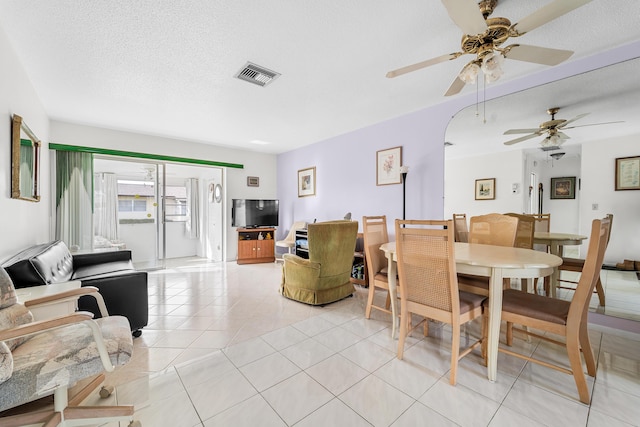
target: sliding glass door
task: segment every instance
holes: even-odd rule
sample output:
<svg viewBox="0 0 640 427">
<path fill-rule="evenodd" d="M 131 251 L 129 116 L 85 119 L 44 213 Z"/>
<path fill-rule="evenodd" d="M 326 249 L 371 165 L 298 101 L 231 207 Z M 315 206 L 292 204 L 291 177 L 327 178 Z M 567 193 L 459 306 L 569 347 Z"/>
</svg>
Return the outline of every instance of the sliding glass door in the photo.
<svg viewBox="0 0 640 427">
<path fill-rule="evenodd" d="M 106 156 L 94 156 L 94 207 L 94 249 L 114 248 L 131 249 L 134 263 L 139 269 L 156 269 L 165 267 L 167 259 L 187 262 L 204 258 L 214 261 L 222 261 L 224 242 L 222 183 L 223 170 L 219 168 L 126 159 Z"/>
</svg>

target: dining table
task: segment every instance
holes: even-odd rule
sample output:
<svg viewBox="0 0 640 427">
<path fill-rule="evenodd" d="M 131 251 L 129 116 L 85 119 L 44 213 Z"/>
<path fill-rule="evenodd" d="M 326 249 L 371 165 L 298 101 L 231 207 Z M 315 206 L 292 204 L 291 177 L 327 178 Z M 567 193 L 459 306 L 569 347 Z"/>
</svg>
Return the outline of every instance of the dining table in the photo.
<svg viewBox="0 0 640 427">
<path fill-rule="evenodd" d="M 497 377 L 497 365 L 502 305 L 503 278 L 513 278 L 526 279 L 550 276 L 556 267 L 562 263 L 562 259 L 556 255 L 530 249 L 469 243 L 456 242 L 454 249 L 457 272 L 490 278 L 489 290 L 487 344 L 487 375 L 489 380 L 493 382 Z M 396 247 L 395 242 L 388 242 L 380 246 L 388 261 L 388 279 L 393 319 L 392 324 L 392 337 L 395 338 L 398 322 L 396 267 Z"/>
<path fill-rule="evenodd" d="M 534 244 L 538 244 L 547 245 L 551 254 L 561 257 L 563 256 L 563 246 L 569 246 L 582 245 L 580 244 L 589 237 L 582 235 L 569 233 L 547 232 L 534 232 Z M 555 298 L 560 276 L 560 270 L 555 268 L 550 278 L 551 282 L 550 290 L 549 292 L 551 297 Z"/>
</svg>

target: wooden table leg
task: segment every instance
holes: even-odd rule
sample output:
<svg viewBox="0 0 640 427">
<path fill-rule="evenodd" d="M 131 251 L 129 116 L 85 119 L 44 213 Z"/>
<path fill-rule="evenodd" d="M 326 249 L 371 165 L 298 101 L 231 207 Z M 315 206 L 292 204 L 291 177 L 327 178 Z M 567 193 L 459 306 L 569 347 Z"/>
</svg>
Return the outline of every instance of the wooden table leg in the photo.
<svg viewBox="0 0 640 427">
<path fill-rule="evenodd" d="M 503 273 L 501 268 L 492 268 L 489 291 L 489 318 L 487 336 L 487 369 L 488 379 L 493 382 L 497 380 L 497 364 L 501 317 L 503 285 Z"/>
<path fill-rule="evenodd" d="M 390 302 L 392 313 L 392 339 L 396 339 L 396 333 L 398 321 L 397 308 L 397 285 L 396 276 L 397 278 L 396 270 L 397 266 L 396 262 L 392 259 L 393 255 L 387 252 L 386 254 L 388 261 L 388 275 L 387 273 L 389 289 Z"/>
</svg>

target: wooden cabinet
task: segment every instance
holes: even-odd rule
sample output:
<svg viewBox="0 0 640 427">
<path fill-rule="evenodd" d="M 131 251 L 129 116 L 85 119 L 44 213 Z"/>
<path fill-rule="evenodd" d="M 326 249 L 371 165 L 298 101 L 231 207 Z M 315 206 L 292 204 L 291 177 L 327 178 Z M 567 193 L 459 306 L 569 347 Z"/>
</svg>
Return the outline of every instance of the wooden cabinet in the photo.
<svg viewBox="0 0 640 427">
<path fill-rule="evenodd" d="M 274 238 L 275 232 L 275 228 L 266 228 L 252 229 L 238 228 L 238 247 L 237 264 L 266 263 L 275 261 L 275 242 Z"/>
</svg>

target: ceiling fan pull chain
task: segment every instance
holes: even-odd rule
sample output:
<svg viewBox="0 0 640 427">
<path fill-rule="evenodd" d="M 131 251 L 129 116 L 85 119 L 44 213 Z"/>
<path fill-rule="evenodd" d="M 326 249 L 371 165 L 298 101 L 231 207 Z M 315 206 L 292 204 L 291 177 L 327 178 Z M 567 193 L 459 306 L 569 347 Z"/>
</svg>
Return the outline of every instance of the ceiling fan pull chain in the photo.
<svg viewBox="0 0 640 427">
<path fill-rule="evenodd" d="M 477 84 L 476 87 L 476 109 L 475 113 L 476 117 L 479 117 L 479 84 Z"/>
<path fill-rule="evenodd" d="M 486 77 L 485 79 L 483 75 L 483 124 L 486 124 Z"/>
</svg>

